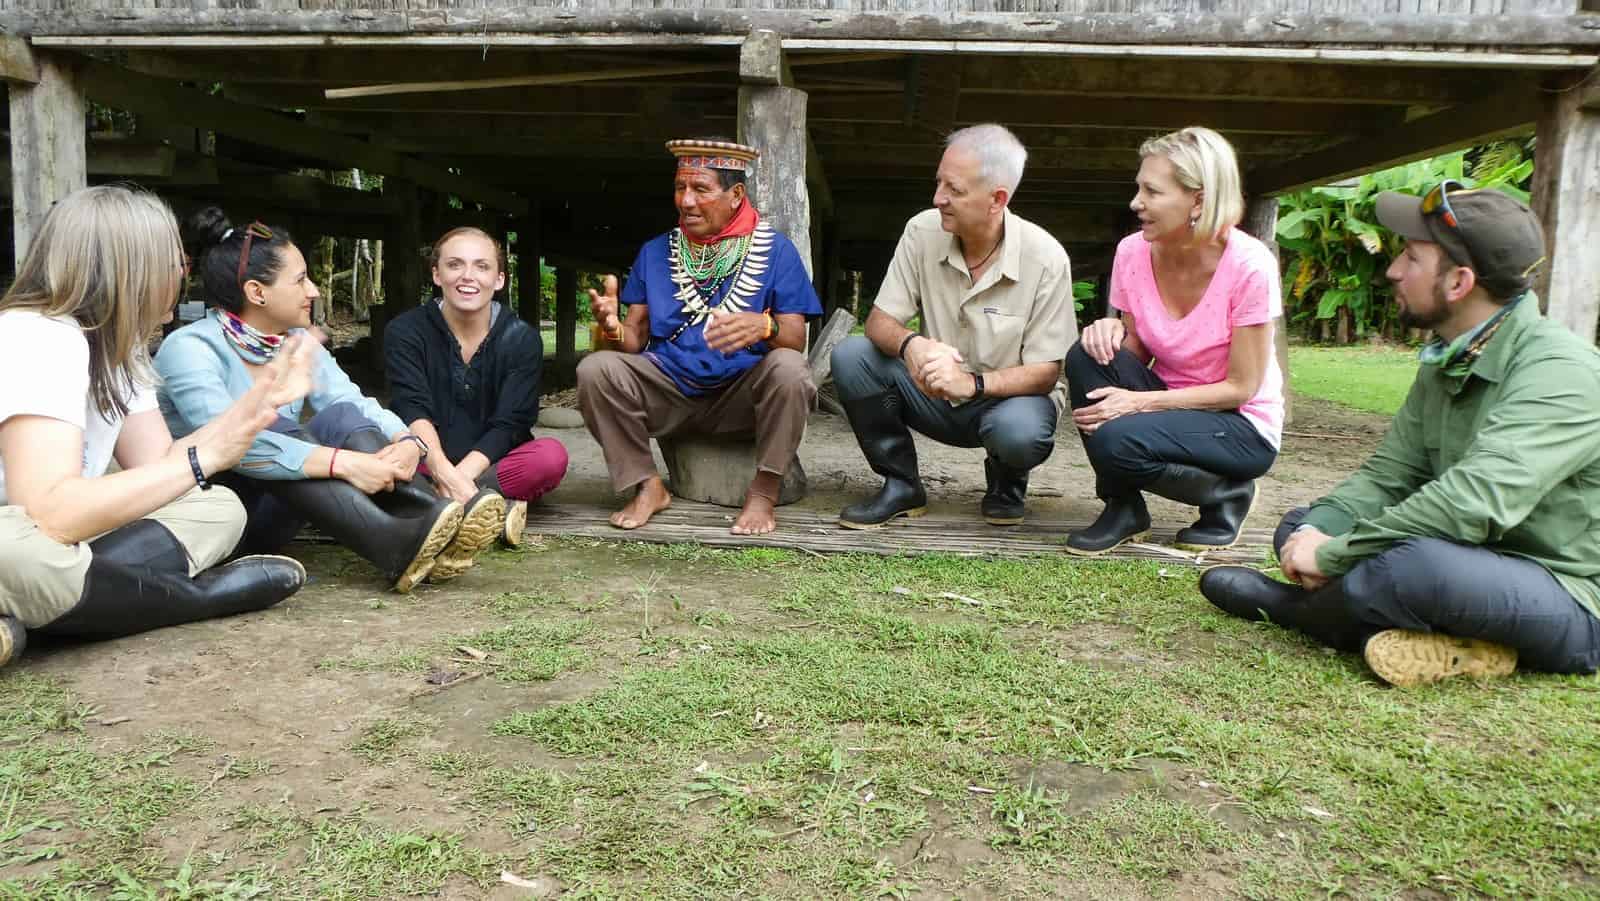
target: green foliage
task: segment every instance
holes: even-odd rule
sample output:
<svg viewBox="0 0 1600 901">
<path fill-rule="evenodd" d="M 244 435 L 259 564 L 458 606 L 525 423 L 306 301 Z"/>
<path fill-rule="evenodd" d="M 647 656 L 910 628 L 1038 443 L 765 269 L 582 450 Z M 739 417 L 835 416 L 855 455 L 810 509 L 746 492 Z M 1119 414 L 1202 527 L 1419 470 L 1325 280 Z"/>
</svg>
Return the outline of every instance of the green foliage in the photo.
<svg viewBox="0 0 1600 901">
<path fill-rule="evenodd" d="M 1471 187 L 1496 188 L 1525 201 L 1529 198 L 1523 187 L 1532 176 L 1531 144 L 1515 141 L 1502 142 L 1422 160 L 1334 184 L 1287 195 L 1282 199 L 1276 233 L 1284 257 L 1285 310 L 1290 320 L 1309 332 L 1314 324 L 1338 322 L 1347 328 L 1349 338 L 1359 338 L 1375 331 L 1392 334 L 1396 323 L 1391 291 L 1383 272 L 1402 239 L 1378 225 L 1374 211 L 1376 195 L 1387 190 L 1420 195 L 1445 179 L 1456 179 Z"/>
</svg>

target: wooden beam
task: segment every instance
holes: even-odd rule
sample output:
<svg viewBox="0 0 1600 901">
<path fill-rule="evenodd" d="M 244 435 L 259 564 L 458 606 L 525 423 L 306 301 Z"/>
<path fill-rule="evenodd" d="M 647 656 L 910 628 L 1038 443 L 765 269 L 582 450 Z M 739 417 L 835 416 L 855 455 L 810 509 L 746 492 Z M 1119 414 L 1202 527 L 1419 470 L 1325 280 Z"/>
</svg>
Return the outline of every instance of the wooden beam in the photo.
<svg viewBox="0 0 1600 901">
<path fill-rule="evenodd" d="M 1288 161 L 1247 170 L 1245 190 L 1254 195 L 1280 194 L 1403 163 L 1507 135 L 1526 131 L 1540 108 L 1536 93 L 1523 88 L 1510 88 L 1458 108 L 1454 107 L 1379 131 L 1374 131 Z"/>
<path fill-rule="evenodd" d="M 0 34 L 0 82 L 31 85 L 38 83 L 40 77 L 39 68 L 33 53 L 26 40 L 14 35 Z"/>
<path fill-rule="evenodd" d="M 460 92 L 518 87 L 557 86 L 591 82 L 662 78 L 667 76 L 732 71 L 732 64 L 719 63 L 636 67 L 496 78 L 424 82 L 409 82 L 326 89 L 323 94 L 331 100 L 407 94 Z"/>
<path fill-rule="evenodd" d="M 749 185 L 750 198 L 779 232 L 787 236 L 798 252 L 809 277 L 813 268 L 811 237 L 811 203 L 807 180 L 809 140 L 807 128 L 807 93 L 782 84 L 792 82 L 784 61 L 780 42 L 774 33 L 754 31 L 741 48 L 740 72 L 750 71 L 767 80 L 740 86 L 738 94 L 738 140 L 762 150 L 751 169 Z"/>
<path fill-rule="evenodd" d="M 53 204 L 87 185 L 86 120 L 87 106 L 72 58 L 42 53 L 36 54 L 37 82 L 8 84 L 14 258 L 19 266 L 38 228 Z"/>
<path fill-rule="evenodd" d="M 516 304 L 519 317 L 537 330 L 542 317 L 541 261 L 544 255 L 541 239 L 542 232 L 537 200 L 532 202 L 530 214 L 514 221 L 514 229 L 517 235 L 515 250 L 517 256 L 516 271 Z"/>
<path fill-rule="evenodd" d="M 1575 80 L 1554 81 L 1540 96 L 1532 204 L 1543 225 L 1548 251 L 1546 265 L 1536 274 L 1534 287 L 1551 317 L 1567 326 L 1586 341 L 1594 342 L 1600 317 L 1600 255 L 1594 250 L 1600 243 L 1600 140 L 1600 111 L 1585 110 Z"/>
<path fill-rule="evenodd" d="M 954 130 L 964 87 L 963 65 L 959 58 L 928 56 L 919 56 L 910 60 L 905 95 L 905 126 L 912 131 L 941 139 Z"/>
<path fill-rule="evenodd" d="M 708 39 L 738 38 L 756 29 L 770 29 L 791 39 L 937 40 L 1159 44 L 1278 44 L 1518 46 L 1600 46 L 1600 17 L 1593 15 L 1551 15 L 1543 10 L 1495 15 L 1326 14 L 1169 12 L 1004 14 L 966 11 L 954 16 L 842 10 L 746 10 L 693 8 L 626 11 L 556 7 L 501 7 L 474 9 L 336 10 L 151 8 L 103 10 L 12 9 L 8 26 L 14 33 L 92 38 L 77 44 L 171 46 L 175 37 L 192 35 L 199 46 L 222 46 L 224 37 L 251 35 L 263 46 L 338 46 L 352 40 L 368 43 L 434 36 L 434 44 L 470 46 L 570 46 L 580 36 L 622 36 L 633 41 L 681 46 Z M 120 36 L 124 41 L 94 40 L 95 36 Z"/>
<path fill-rule="evenodd" d="M 576 338 L 577 318 L 577 272 L 572 266 L 559 266 L 556 271 L 556 365 L 563 372 L 573 371 L 577 364 Z"/>
<path fill-rule="evenodd" d="M 1600 66 L 1596 66 L 1587 73 L 1578 86 L 1579 102 L 1580 108 L 1589 111 L 1600 110 Z"/>
<path fill-rule="evenodd" d="M 81 64 L 84 90 L 105 104 L 157 119 L 214 130 L 247 141 L 293 153 L 316 157 L 339 167 L 355 167 L 380 174 L 404 178 L 438 192 L 450 193 L 517 214 L 526 213 L 526 201 L 517 195 L 472 181 L 397 153 L 286 117 L 155 79 L 97 61 L 86 60 Z"/>
<path fill-rule="evenodd" d="M 948 58 L 962 66 L 961 89 L 968 93 L 1060 96 L 1103 95 L 1172 99 L 1245 100 L 1292 102 L 1330 102 L 1393 105 L 1446 105 L 1482 95 L 1485 79 L 1481 72 L 1376 66 L 1355 66 L 1271 61 L 1179 60 L 1154 63 L 1147 59 L 966 56 Z"/>
</svg>

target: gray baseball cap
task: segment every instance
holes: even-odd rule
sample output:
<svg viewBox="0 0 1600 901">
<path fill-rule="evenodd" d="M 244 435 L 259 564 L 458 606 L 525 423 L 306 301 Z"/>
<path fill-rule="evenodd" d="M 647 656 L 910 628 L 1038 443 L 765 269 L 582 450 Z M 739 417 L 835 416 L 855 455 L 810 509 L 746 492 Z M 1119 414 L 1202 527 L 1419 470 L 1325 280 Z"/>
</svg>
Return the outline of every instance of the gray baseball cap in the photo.
<svg viewBox="0 0 1600 901">
<path fill-rule="evenodd" d="M 1500 191 L 1491 189 L 1471 190 L 1452 180 L 1446 180 L 1422 197 L 1393 192 L 1380 193 L 1376 199 L 1376 216 L 1383 226 L 1408 239 L 1438 243 L 1455 263 L 1473 269 L 1480 284 L 1498 299 L 1510 299 L 1528 290 L 1533 272 L 1547 259 L 1544 235 L 1538 219 L 1527 205 Z"/>
</svg>

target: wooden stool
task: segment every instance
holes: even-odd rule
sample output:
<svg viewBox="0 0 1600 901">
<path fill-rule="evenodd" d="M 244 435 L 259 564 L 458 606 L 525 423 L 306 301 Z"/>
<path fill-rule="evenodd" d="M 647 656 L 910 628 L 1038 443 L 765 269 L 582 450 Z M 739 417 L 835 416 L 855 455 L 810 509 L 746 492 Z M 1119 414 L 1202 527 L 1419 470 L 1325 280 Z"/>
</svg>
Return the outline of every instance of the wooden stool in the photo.
<svg viewBox="0 0 1600 901">
<path fill-rule="evenodd" d="M 753 440 L 723 439 L 686 435 L 656 439 L 668 468 L 670 492 L 679 498 L 736 508 L 743 506 L 747 489 L 756 472 L 755 444 Z M 803 498 L 808 490 L 807 477 L 797 457 L 789 466 L 780 484 L 779 505 L 790 504 Z"/>
</svg>

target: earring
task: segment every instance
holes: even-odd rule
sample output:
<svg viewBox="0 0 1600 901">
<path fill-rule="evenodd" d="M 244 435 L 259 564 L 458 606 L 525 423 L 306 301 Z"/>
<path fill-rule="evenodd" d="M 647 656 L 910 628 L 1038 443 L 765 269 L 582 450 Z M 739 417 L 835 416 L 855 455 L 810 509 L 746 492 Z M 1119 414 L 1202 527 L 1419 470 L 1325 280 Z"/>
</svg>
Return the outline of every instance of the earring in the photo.
<svg viewBox="0 0 1600 901">
<path fill-rule="evenodd" d="M 1188 226 L 1191 231 L 1197 227 L 1199 220 L 1199 216 L 1191 217 L 1188 223 Z"/>
</svg>

